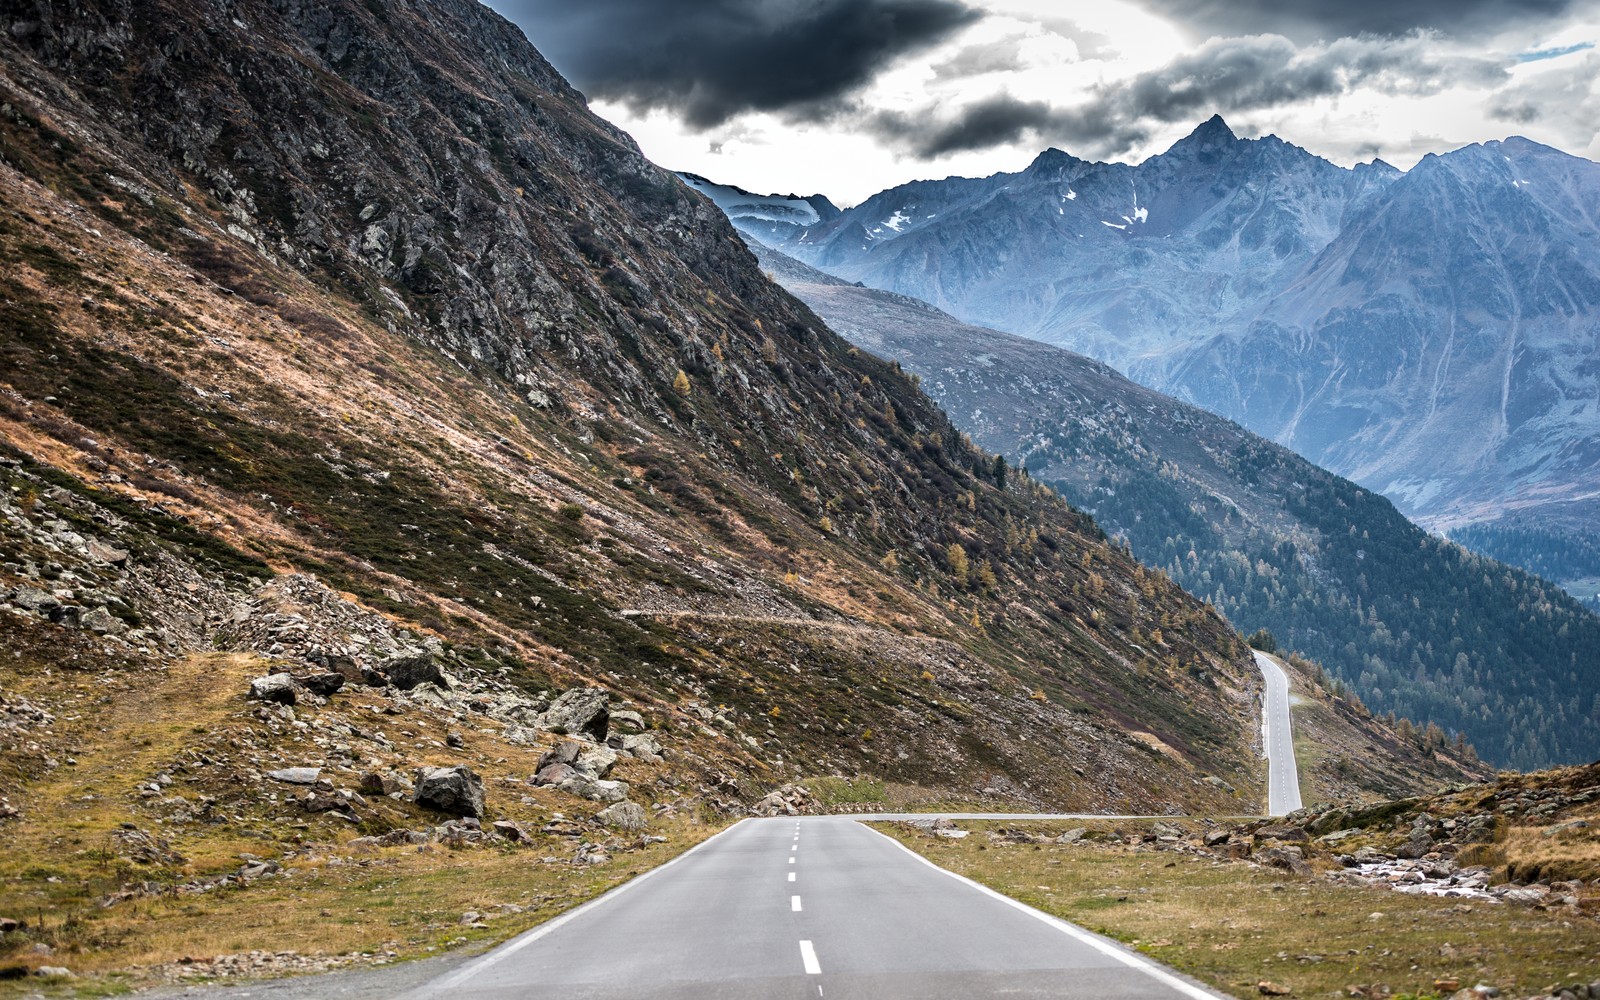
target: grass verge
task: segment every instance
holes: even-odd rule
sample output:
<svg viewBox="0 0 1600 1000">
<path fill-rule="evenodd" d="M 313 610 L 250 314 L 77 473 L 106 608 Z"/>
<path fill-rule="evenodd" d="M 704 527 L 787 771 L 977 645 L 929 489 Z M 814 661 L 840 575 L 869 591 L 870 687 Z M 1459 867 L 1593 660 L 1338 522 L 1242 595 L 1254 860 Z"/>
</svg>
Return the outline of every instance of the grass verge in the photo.
<svg viewBox="0 0 1600 1000">
<path fill-rule="evenodd" d="M 1521 906 L 1403 894 L 1386 889 L 1349 887 L 1266 868 L 1123 843 L 1013 844 L 987 835 L 1003 826 L 1052 835 L 1068 829 L 1065 824 L 959 823 L 974 833 L 962 840 L 945 839 L 906 824 L 881 824 L 882 829 L 931 861 L 1039 909 L 1118 940 L 1235 997 L 1259 997 L 1262 980 L 1287 986 L 1295 997 L 1390 996 L 1424 998 L 1450 995 L 1449 982 L 1494 984 L 1507 997 L 1549 993 L 1556 984 L 1600 979 L 1600 920 L 1568 920 Z M 1075 824 L 1113 835 L 1128 824 L 1097 823 Z"/>
</svg>

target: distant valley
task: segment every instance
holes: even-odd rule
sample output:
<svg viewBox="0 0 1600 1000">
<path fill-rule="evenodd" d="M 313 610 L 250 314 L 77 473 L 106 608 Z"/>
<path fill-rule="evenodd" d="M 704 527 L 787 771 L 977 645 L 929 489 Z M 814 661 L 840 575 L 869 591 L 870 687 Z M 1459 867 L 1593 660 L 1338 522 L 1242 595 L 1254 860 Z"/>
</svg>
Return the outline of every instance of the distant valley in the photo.
<svg viewBox="0 0 1600 1000">
<path fill-rule="evenodd" d="M 1486 551 L 1573 583 L 1600 576 L 1592 553 L 1572 553 L 1572 543 L 1600 535 L 1600 165 L 1516 137 L 1429 157 L 1404 174 L 1380 161 L 1347 170 L 1271 136 L 1246 141 L 1214 117 L 1166 152 L 1137 165 L 1093 163 L 1050 149 L 1020 173 L 908 183 L 810 225 L 753 216 L 735 221 L 753 237 L 834 275 L 923 299 L 961 319 L 1070 348 L 1111 364 L 1136 380 L 1230 418 L 1395 501 L 1403 512 L 1436 531 L 1476 527 L 1463 537 Z"/>
<path fill-rule="evenodd" d="M 980 446 L 1004 454 L 1093 515 L 1106 530 L 1129 541 L 1134 554 L 1220 609 L 1244 632 L 1267 627 L 1285 644 L 1322 662 L 1343 686 L 1376 707 L 1463 733 L 1492 761 L 1522 767 L 1600 756 L 1600 681 L 1591 666 L 1600 642 L 1600 621 L 1554 585 L 1430 536 L 1405 519 L 1388 501 L 1222 418 L 1134 383 L 1098 362 L 1056 347 L 962 323 L 919 300 L 834 279 L 775 250 L 756 246 L 764 267 L 855 344 L 904 365 Z"/>
</svg>

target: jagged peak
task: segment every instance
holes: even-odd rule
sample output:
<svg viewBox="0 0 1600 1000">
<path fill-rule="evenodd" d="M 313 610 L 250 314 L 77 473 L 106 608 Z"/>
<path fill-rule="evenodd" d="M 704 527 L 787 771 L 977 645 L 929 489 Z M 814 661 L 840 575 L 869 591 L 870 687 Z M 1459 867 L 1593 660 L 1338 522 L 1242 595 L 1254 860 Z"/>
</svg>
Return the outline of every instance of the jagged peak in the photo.
<svg viewBox="0 0 1600 1000">
<path fill-rule="evenodd" d="M 1191 133 L 1171 146 L 1164 155 L 1182 154 L 1186 153 L 1195 154 L 1214 152 L 1230 146 L 1239 141 L 1238 137 L 1219 114 L 1214 114 L 1195 128 Z"/>
</svg>

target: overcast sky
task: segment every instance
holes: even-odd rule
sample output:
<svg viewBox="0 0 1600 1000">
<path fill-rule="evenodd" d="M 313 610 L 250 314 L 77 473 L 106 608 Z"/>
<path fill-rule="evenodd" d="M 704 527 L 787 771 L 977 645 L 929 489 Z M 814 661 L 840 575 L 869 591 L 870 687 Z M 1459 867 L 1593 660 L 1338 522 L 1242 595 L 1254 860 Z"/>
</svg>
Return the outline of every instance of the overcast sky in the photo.
<svg viewBox="0 0 1600 1000">
<path fill-rule="evenodd" d="M 535 46 L 588 97 L 594 110 L 633 134 L 651 160 L 765 193 L 824 193 L 844 205 L 906 180 L 1021 169 L 1043 148 L 1054 146 L 1086 158 L 1135 162 L 1164 149 L 1215 112 L 1245 137 L 1271 133 L 1344 165 L 1379 157 L 1405 169 L 1426 154 L 1516 133 L 1600 161 L 1600 0 L 986 0 L 486 0 L 523 29 Z"/>
</svg>

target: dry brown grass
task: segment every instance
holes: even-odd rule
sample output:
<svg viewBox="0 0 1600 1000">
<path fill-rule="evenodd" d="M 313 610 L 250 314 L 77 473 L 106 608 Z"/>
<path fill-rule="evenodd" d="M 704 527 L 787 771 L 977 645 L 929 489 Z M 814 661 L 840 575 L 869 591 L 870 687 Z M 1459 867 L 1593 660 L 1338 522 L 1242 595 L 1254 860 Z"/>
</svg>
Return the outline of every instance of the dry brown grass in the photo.
<svg viewBox="0 0 1600 1000">
<path fill-rule="evenodd" d="M 307 815 L 288 802 L 284 787 L 244 787 L 239 774 L 185 774 L 173 765 L 190 746 L 234 745 L 246 756 L 256 724 L 240 692 L 265 665 L 253 655 L 215 654 L 188 657 L 159 668 L 70 673 L 31 671 L 7 678 L 6 693 L 48 702 L 58 721 L 31 732 L 0 757 L 12 802 L 22 807 L 23 817 L 7 824 L 0 860 L 0 915 L 26 921 L 27 929 L 0 942 L 0 967 L 63 965 L 89 980 L 90 990 L 137 984 L 151 977 L 140 968 L 260 949 L 343 955 L 362 952 L 405 959 L 448 947 L 484 944 L 513 935 L 663 862 L 709 836 L 722 826 L 691 815 L 656 823 L 650 832 L 667 838 L 666 843 L 616 853 L 608 864 L 579 868 L 568 862 L 575 840 L 546 835 L 530 846 L 369 848 L 349 843 L 364 831 L 326 815 Z M 533 829 L 578 801 L 520 784 L 540 749 L 512 747 L 486 731 L 470 731 L 465 751 L 443 750 L 444 723 L 410 711 L 389 723 L 394 735 L 413 734 L 406 756 L 417 764 L 466 761 L 485 778 L 492 818 L 512 818 Z M 221 821 L 164 824 L 138 788 L 163 770 L 177 777 L 169 793 L 214 797 L 226 812 Z M 237 870 L 244 854 L 281 861 L 290 876 L 191 894 L 172 890 L 195 879 Z M 127 824 L 162 838 L 185 859 L 181 865 L 139 864 L 119 855 L 114 833 Z M 409 804 L 378 799 L 375 810 L 384 825 L 424 827 L 441 819 Z M 260 757 L 261 770 L 298 763 L 315 748 L 288 737 Z M 165 891 L 103 907 L 96 901 L 135 881 L 153 883 Z M 361 692 L 339 695 L 335 705 L 350 715 L 378 696 Z M 463 928 L 459 918 L 467 909 L 495 915 L 488 928 Z M 0 980 L 0 997 L 25 989 Z M 499 916 L 495 909 L 510 903 L 526 910 Z M 302 708 L 299 718 L 315 722 L 322 713 Z M 30 952 L 35 942 L 52 947 L 50 956 Z"/>
<path fill-rule="evenodd" d="M 1407 895 L 1384 889 L 1351 887 L 1271 869 L 1175 852 L 1115 845 L 1010 845 L 991 842 L 983 831 L 999 824 L 960 824 L 979 831 L 964 840 L 945 840 L 899 825 L 888 831 L 934 862 L 1038 908 L 1117 939 L 1236 997 L 1256 997 L 1261 979 L 1288 985 L 1298 997 L 1346 996 L 1350 987 L 1382 984 L 1398 995 L 1435 996 L 1434 980 L 1454 978 L 1469 986 L 1482 981 L 1499 987 L 1507 997 L 1547 992 L 1553 984 L 1600 979 L 1600 921 L 1559 917 L 1520 906 Z M 1061 825 L 1028 825 L 1035 832 L 1057 832 Z M 1096 823 L 1090 827 L 1109 829 L 1116 824 Z"/>
</svg>

